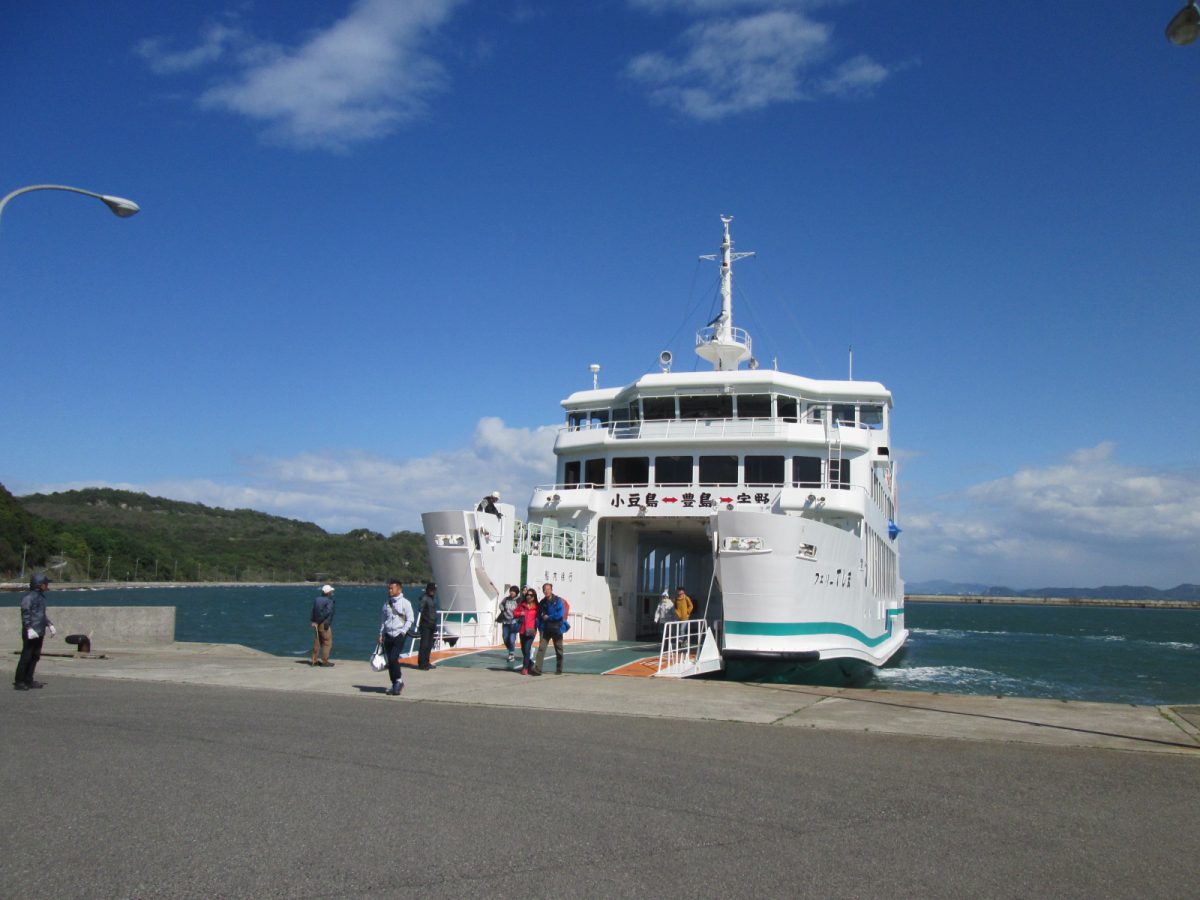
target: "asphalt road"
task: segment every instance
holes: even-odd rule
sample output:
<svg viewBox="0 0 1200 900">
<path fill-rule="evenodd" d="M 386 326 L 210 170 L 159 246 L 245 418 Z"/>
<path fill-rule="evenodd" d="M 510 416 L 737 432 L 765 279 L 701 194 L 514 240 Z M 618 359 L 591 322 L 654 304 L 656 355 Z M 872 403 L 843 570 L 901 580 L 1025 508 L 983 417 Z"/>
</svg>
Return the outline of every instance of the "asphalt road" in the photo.
<svg viewBox="0 0 1200 900">
<path fill-rule="evenodd" d="M 0 803 L 7 840 L 0 858 L 0 895 L 29 897 L 355 897 L 359 896 L 488 897 L 825 897 L 1173 897 L 1195 895 L 1200 862 L 1196 812 L 1200 793 L 1200 766 L 1190 757 L 696 721 L 599 715 L 56 676 L 43 691 L 0 691 Z"/>
</svg>

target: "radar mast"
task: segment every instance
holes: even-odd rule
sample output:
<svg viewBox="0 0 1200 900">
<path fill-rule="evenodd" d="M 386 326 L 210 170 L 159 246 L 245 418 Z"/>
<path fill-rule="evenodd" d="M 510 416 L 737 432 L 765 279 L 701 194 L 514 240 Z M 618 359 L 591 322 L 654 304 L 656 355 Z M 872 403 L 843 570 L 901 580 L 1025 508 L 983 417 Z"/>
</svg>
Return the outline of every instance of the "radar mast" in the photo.
<svg viewBox="0 0 1200 900">
<path fill-rule="evenodd" d="M 719 254 L 701 255 L 699 259 L 715 261 L 719 259 L 721 264 L 720 281 L 722 308 L 720 315 L 696 334 L 696 353 L 712 364 L 715 370 L 727 370 L 736 369 L 740 363 L 751 356 L 751 338 L 745 330 L 734 327 L 732 321 L 732 262 L 754 256 L 754 252 L 733 252 L 729 226 L 734 217 L 721 215 L 724 232 Z"/>
</svg>

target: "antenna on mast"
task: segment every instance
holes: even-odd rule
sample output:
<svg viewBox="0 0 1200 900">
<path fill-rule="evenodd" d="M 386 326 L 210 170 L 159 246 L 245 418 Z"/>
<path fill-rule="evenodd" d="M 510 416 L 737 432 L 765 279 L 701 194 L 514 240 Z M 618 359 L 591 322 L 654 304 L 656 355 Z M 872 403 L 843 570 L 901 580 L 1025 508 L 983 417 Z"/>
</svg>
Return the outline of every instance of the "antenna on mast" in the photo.
<svg viewBox="0 0 1200 900">
<path fill-rule="evenodd" d="M 849 360 L 849 371 L 848 380 L 853 381 L 853 348 L 850 344 L 848 348 Z"/>
<path fill-rule="evenodd" d="M 696 352 L 719 370 L 736 369 L 741 362 L 751 356 L 751 338 L 744 329 L 735 328 L 732 323 L 732 262 L 754 256 L 754 252 L 732 252 L 732 241 L 729 227 L 734 217 L 721 215 L 724 232 L 719 254 L 701 255 L 700 259 L 713 261 L 720 260 L 720 270 L 722 306 L 721 314 L 696 335 Z"/>
</svg>

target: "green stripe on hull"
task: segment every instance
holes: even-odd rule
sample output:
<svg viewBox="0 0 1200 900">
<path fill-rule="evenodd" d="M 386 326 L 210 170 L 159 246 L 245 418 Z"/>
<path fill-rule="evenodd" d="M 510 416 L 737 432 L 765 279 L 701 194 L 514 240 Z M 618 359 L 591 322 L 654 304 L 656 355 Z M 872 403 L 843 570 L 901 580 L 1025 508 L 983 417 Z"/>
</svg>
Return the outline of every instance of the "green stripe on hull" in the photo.
<svg viewBox="0 0 1200 900">
<path fill-rule="evenodd" d="M 903 609 L 892 609 L 887 611 L 887 627 L 881 635 L 873 638 L 853 627 L 842 623 L 832 622 L 804 622 L 778 623 L 726 620 L 725 629 L 727 634 L 759 636 L 807 636 L 827 634 L 835 634 L 852 638 L 870 647 L 877 646 L 892 636 L 892 626 L 893 616 L 903 614 Z"/>
</svg>

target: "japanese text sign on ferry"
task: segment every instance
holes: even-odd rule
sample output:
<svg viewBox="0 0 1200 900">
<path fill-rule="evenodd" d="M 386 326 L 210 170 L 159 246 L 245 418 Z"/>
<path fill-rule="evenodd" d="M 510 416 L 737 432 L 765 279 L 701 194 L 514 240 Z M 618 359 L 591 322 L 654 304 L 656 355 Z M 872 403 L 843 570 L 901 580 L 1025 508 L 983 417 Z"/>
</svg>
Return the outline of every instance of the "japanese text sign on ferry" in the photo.
<svg viewBox="0 0 1200 900">
<path fill-rule="evenodd" d="M 657 492 L 615 492 L 609 506 L 616 507 L 675 509 L 715 508 L 719 505 L 740 505 L 765 506 L 774 502 L 769 492 L 744 492 L 732 493 L 727 496 L 710 492 L 682 492 L 677 496 L 672 495 L 664 496 Z"/>
</svg>

